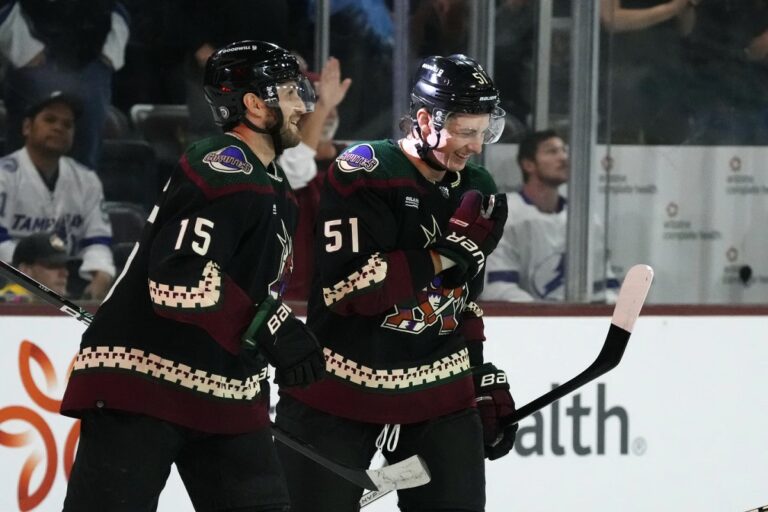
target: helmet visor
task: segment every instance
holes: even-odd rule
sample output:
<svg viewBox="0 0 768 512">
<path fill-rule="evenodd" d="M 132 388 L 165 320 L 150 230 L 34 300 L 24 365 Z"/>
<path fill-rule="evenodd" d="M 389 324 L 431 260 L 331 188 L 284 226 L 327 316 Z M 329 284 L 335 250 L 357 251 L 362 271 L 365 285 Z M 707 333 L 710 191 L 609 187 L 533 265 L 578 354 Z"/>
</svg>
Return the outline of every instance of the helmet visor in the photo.
<svg viewBox="0 0 768 512">
<path fill-rule="evenodd" d="M 484 133 L 484 144 L 491 144 L 496 142 L 501 138 L 505 125 L 505 118 L 506 112 L 500 107 L 495 107 L 490 116 L 490 120 L 488 128 Z"/>
<path fill-rule="evenodd" d="M 444 117 L 444 124 L 445 128 L 451 136 L 469 141 L 476 141 L 485 144 L 495 143 L 499 140 L 504 129 L 505 121 L 505 111 L 499 107 L 495 107 L 493 111 L 489 114 L 478 114 L 450 113 Z M 470 123 L 471 124 L 462 123 L 459 119 L 462 117 L 470 117 L 479 118 L 488 115 L 488 123 L 486 126 L 483 118 L 483 127 Z"/>
<path fill-rule="evenodd" d="M 308 78 L 302 75 L 295 80 L 284 82 L 276 85 L 278 98 L 282 106 L 291 106 L 295 108 L 304 110 L 307 113 L 313 112 L 315 108 L 316 98 L 315 92 Z"/>
</svg>

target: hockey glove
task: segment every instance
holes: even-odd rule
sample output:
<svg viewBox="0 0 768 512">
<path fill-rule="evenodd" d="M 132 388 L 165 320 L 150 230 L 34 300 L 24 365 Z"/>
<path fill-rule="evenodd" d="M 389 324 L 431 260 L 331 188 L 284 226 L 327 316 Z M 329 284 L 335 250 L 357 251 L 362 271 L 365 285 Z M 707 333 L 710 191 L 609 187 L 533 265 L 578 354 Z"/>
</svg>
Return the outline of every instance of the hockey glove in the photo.
<svg viewBox="0 0 768 512">
<path fill-rule="evenodd" d="M 321 348 L 315 336 L 304 323 L 297 319 L 289 307 L 281 301 L 268 297 L 259 306 L 253 320 L 243 336 L 243 346 L 248 349 L 257 350 L 276 370 L 275 382 L 282 386 L 306 386 L 324 377 L 325 359 Z"/>
<path fill-rule="evenodd" d="M 517 424 L 509 424 L 508 418 L 515 412 L 515 404 L 509 390 L 509 386 L 505 372 L 497 368 L 492 363 L 486 363 L 472 369 L 475 388 L 476 403 L 483 425 L 485 456 L 490 460 L 494 460 L 504 456 L 512 449 L 518 428 Z"/>
<path fill-rule="evenodd" d="M 507 209 L 506 194 L 497 194 L 484 197 L 481 193 L 475 190 L 469 190 L 463 194 L 459 206 L 450 219 L 445 233 L 431 249 L 455 262 L 457 267 L 448 270 L 445 275 L 447 281 L 456 285 L 470 280 L 482 270 L 486 259 L 499 243 L 507 217 Z"/>
</svg>

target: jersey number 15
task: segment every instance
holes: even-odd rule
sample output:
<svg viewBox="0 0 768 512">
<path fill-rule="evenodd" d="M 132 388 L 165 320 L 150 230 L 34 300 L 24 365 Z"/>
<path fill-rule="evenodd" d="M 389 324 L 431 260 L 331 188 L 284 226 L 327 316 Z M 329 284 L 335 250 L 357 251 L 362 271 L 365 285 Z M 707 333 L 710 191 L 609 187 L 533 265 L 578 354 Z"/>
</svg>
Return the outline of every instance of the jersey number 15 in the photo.
<svg viewBox="0 0 768 512">
<path fill-rule="evenodd" d="M 193 240 L 191 244 L 192 250 L 196 253 L 202 256 L 207 254 L 211 241 L 211 233 L 205 229 L 212 230 L 214 227 L 214 222 L 208 219 L 198 217 L 195 222 L 193 231 L 195 236 L 202 240 Z M 174 249 L 179 250 L 182 246 L 190 219 L 182 219 L 180 229 Z"/>
</svg>

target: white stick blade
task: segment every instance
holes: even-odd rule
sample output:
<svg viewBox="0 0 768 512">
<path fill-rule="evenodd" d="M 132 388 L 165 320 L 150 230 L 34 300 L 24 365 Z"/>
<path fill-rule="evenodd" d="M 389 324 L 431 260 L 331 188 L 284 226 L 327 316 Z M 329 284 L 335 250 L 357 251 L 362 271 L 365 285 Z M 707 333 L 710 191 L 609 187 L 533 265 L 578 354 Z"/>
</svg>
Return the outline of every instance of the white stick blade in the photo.
<svg viewBox="0 0 768 512">
<path fill-rule="evenodd" d="M 430 482 L 430 477 L 429 473 L 422 459 L 418 455 L 414 455 L 400 462 L 380 468 L 365 471 L 379 490 L 390 490 L 411 488 L 420 486 Z"/>
<path fill-rule="evenodd" d="M 615 307 L 612 319 L 613 324 L 631 333 L 647 295 L 653 279 L 654 272 L 650 266 L 642 264 L 638 264 L 629 269 L 623 281 Z"/>
</svg>

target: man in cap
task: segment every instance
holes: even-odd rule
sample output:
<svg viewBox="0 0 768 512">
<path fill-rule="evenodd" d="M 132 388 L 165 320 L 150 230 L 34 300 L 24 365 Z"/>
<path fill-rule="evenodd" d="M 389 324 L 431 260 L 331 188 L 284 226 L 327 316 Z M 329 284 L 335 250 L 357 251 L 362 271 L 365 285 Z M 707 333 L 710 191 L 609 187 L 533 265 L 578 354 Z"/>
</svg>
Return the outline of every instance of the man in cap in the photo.
<svg viewBox="0 0 768 512">
<path fill-rule="evenodd" d="M 102 299 L 108 291 L 115 273 L 115 269 L 110 248 L 112 233 L 108 217 L 103 205 L 104 199 L 102 185 L 96 173 L 66 155 L 72 147 L 75 121 L 80 111 L 80 103 L 77 97 L 62 91 L 53 91 L 43 96 L 30 107 L 23 122 L 22 131 L 25 141 L 24 147 L 0 159 L 0 259 L 10 262 L 18 240 L 38 232 L 56 233 L 66 246 L 68 254 L 83 259 L 78 274 L 88 282 L 83 293 L 85 298 Z"/>
<path fill-rule="evenodd" d="M 29 236 L 19 241 L 13 255 L 13 266 L 60 295 L 67 296 L 67 281 L 69 274 L 67 264 L 74 259 L 67 252 L 65 243 L 54 233 L 38 233 Z"/>
<path fill-rule="evenodd" d="M 129 3 L 116 0 L 69 0 L 65 1 L 16 0 L 3 2 L 0 17 L 0 51 L 7 61 L 4 79 L 4 98 L 7 109 L 6 142 L 9 150 L 16 150 L 23 144 L 19 130 L 28 107 L 36 101 L 39 95 L 54 88 L 62 88 L 83 93 L 83 114 L 77 119 L 77 128 L 72 153 L 79 161 L 90 167 L 97 165 L 101 148 L 103 128 L 112 96 L 113 73 L 122 67 L 125 61 L 125 50 L 130 34 L 129 28 L 130 16 L 124 5 Z"/>
</svg>

